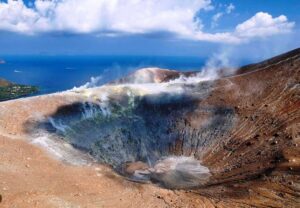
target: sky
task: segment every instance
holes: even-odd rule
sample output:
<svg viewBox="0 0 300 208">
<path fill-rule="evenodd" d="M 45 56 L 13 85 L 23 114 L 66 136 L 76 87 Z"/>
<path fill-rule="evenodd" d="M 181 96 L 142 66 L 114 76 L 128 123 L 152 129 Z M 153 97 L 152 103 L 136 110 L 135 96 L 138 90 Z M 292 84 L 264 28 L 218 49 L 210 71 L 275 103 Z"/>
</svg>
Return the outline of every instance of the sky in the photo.
<svg viewBox="0 0 300 208">
<path fill-rule="evenodd" d="M 51 55 L 134 55 L 167 56 L 191 56 L 208 57 L 218 53 L 229 53 L 232 59 L 241 59 L 245 58 L 256 60 L 275 55 L 295 48 L 300 47 L 300 0 L 182 0 L 43 0 L 0 0 L 0 55 L 44 54 Z"/>
</svg>

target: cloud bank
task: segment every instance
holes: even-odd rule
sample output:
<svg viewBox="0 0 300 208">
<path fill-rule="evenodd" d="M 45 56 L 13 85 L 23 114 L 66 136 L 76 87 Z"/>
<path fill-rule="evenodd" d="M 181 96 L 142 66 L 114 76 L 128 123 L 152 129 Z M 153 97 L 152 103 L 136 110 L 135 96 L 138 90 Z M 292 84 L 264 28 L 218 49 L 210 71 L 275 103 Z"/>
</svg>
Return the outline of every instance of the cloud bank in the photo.
<svg viewBox="0 0 300 208">
<path fill-rule="evenodd" d="M 32 35 L 36 34 L 54 32 L 62 32 L 80 34 L 113 35 L 136 34 L 169 33 L 179 38 L 202 41 L 229 43 L 240 43 L 253 39 L 292 32 L 295 22 L 289 22 L 286 16 L 272 17 L 269 13 L 260 12 L 244 22 L 236 26 L 233 31 L 218 33 L 208 33 L 203 31 L 204 26 L 202 22 L 198 17 L 199 12 L 203 12 L 214 8 L 210 0 L 146 0 L 51 0 L 46 1 L 39 0 L 35 1 L 33 6 L 26 6 L 22 0 L 7 0 L 9 1 L 0 3 L 0 30 L 15 32 Z M 225 12 L 230 13 L 235 9 L 232 4 Z"/>
</svg>

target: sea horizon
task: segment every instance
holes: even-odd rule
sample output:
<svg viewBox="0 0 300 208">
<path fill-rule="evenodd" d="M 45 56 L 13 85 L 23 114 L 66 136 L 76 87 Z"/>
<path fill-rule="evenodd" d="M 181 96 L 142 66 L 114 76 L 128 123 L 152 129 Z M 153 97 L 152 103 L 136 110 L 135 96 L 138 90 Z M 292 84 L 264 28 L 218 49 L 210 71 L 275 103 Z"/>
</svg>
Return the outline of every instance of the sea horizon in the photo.
<svg viewBox="0 0 300 208">
<path fill-rule="evenodd" d="M 91 78 L 97 78 L 97 86 L 99 86 L 127 75 L 138 69 L 152 67 L 183 71 L 200 71 L 207 59 L 194 56 L 150 56 L 142 55 L 138 56 L 130 55 L 1 55 L 0 57 L 5 63 L 0 65 L 0 77 L 15 83 L 27 85 L 33 85 L 39 87 L 39 95 L 59 92 L 82 86 L 91 80 Z"/>
</svg>

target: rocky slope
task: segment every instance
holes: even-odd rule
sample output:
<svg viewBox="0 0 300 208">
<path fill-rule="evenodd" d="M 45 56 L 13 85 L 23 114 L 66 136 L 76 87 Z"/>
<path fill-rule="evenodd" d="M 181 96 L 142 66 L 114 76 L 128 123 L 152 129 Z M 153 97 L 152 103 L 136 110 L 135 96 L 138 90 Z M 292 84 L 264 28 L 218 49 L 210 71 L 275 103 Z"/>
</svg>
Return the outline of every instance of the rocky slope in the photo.
<svg viewBox="0 0 300 208">
<path fill-rule="evenodd" d="M 215 80 L 199 82 L 195 73 L 181 74 L 175 71 L 155 69 L 145 69 L 116 82 L 102 87 L 90 89 L 80 89 L 63 93 L 0 103 L 0 142 L 1 154 L 0 179 L 0 193 L 4 207 L 15 205 L 25 207 L 86 207 L 140 207 L 142 203 L 144 207 L 298 207 L 300 202 L 300 65 L 300 48 L 284 55 L 239 69 L 236 74 Z"/>
</svg>

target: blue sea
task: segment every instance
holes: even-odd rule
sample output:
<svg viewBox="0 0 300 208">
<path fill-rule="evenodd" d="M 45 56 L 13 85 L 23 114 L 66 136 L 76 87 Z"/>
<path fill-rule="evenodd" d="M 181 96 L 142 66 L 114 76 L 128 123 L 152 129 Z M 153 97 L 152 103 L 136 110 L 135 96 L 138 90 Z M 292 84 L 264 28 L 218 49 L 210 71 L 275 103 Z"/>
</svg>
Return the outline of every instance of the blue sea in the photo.
<svg viewBox="0 0 300 208">
<path fill-rule="evenodd" d="M 104 84 L 108 82 L 124 76 L 140 68 L 149 67 L 158 67 L 184 71 L 195 70 L 200 70 L 205 61 L 203 58 L 195 57 L 160 57 L 138 56 L 45 56 L 41 55 L 35 56 L 30 56 L 1 56 L 0 59 L 5 60 L 5 64 L 0 64 L 0 77 L 19 84 L 33 85 L 40 87 L 40 94 L 45 94 L 63 91 L 66 90 L 81 86 L 90 81 L 91 77 L 100 77 L 99 85 Z"/>
</svg>

